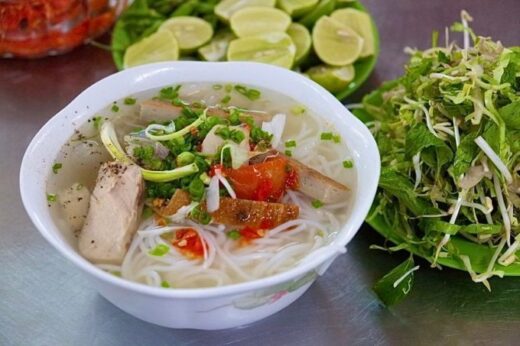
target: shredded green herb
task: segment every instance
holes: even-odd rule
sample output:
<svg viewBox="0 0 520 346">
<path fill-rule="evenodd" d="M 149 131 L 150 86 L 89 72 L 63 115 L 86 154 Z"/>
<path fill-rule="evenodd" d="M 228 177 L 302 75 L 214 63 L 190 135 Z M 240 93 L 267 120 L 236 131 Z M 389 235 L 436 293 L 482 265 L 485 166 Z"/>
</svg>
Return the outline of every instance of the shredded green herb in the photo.
<svg viewBox="0 0 520 346">
<path fill-rule="evenodd" d="M 452 30 L 462 32 L 463 45 L 438 46 L 438 34 L 433 34 L 433 48 L 423 51 L 413 49 L 403 77 L 386 83 L 363 99 L 363 109 L 354 110 L 357 116 L 367 121 L 379 148 L 382 167 L 375 204 L 367 220 L 376 229 L 396 245 L 395 249 L 402 249 L 423 257 L 435 266 L 447 266 L 467 271 L 475 282 L 480 282 L 490 289 L 488 279 L 494 276 L 519 275 L 520 269 L 517 259 L 520 240 L 520 190 L 520 47 L 507 48 L 489 38 L 476 36 L 467 24 L 471 19 L 463 10 L 461 22 L 452 26 Z"/>
</svg>

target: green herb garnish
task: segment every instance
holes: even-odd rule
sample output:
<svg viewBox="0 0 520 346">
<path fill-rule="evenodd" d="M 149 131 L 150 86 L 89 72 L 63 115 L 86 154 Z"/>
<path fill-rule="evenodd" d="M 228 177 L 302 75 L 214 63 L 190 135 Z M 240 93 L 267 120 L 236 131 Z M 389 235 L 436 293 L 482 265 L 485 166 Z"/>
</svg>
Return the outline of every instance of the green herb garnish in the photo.
<svg viewBox="0 0 520 346">
<path fill-rule="evenodd" d="M 229 95 L 227 95 L 223 97 L 220 101 L 221 104 L 225 104 L 224 105 L 229 103 L 231 99 L 231 96 Z"/>
<path fill-rule="evenodd" d="M 210 214 L 203 210 L 200 205 L 198 205 L 191 210 L 190 216 L 193 220 L 204 225 L 206 225 L 210 223 L 212 218 Z"/>
<path fill-rule="evenodd" d="M 119 107 L 118 105 L 114 103 L 111 108 L 112 113 L 113 112 L 117 112 L 119 111 Z"/>
<path fill-rule="evenodd" d="M 171 287 L 168 281 L 162 281 L 161 283 L 161 287 L 166 288 L 171 288 Z"/>
<path fill-rule="evenodd" d="M 296 147 L 296 141 L 294 140 L 289 140 L 285 142 L 285 147 L 289 148 L 294 147 Z"/>
<path fill-rule="evenodd" d="M 343 167 L 348 169 L 353 168 L 354 164 L 352 160 L 346 160 L 342 162 L 343 166 Z"/>
<path fill-rule="evenodd" d="M 240 85 L 235 85 L 234 89 L 239 93 L 243 95 L 252 101 L 259 99 L 261 97 L 261 93 L 259 90 L 251 88 L 247 88 L 246 86 Z"/>
<path fill-rule="evenodd" d="M 54 163 L 53 167 L 52 165 L 52 170 L 54 174 L 57 174 L 58 172 L 62 167 L 62 163 Z"/>
<path fill-rule="evenodd" d="M 285 155 L 289 157 L 292 157 L 292 151 L 288 149 L 287 148 L 284 152 Z"/>
<path fill-rule="evenodd" d="M 311 204 L 314 208 L 318 209 L 322 207 L 323 206 L 323 202 L 319 200 L 315 199 L 313 200 L 312 200 Z"/>
<path fill-rule="evenodd" d="M 154 256 L 161 257 L 165 255 L 170 251 L 170 247 L 168 245 L 164 244 L 158 244 L 152 249 L 148 252 L 150 254 L 148 255 Z"/>
<path fill-rule="evenodd" d="M 127 105 L 134 105 L 136 103 L 136 99 L 131 97 L 128 97 L 124 99 L 124 104 Z"/>
<path fill-rule="evenodd" d="M 47 201 L 49 202 L 53 202 L 57 201 L 57 196 L 58 195 L 54 194 L 47 193 Z"/>
<path fill-rule="evenodd" d="M 241 236 L 240 232 L 238 230 L 234 229 L 232 230 L 231 230 L 226 234 L 228 238 L 233 239 L 231 240 L 236 240 L 240 238 Z"/>
</svg>

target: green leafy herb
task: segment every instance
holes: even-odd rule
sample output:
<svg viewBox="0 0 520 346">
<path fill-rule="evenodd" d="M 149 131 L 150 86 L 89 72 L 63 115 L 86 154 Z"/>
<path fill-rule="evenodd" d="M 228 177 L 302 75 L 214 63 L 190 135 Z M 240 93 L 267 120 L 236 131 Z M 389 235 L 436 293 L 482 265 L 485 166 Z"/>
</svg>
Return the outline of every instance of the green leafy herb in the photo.
<svg viewBox="0 0 520 346">
<path fill-rule="evenodd" d="M 490 287 L 488 279 L 495 276 L 520 274 L 520 265 L 517 261 L 520 226 L 520 200 L 510 187 L 517 183 L 520 164 L 520 84 L 520 47 L 507 48 L 489 38 L 476 36 L 466 24 L 469 20 L 468 13 L 462 12 L 463 20 L 451 28 L 469 35 L 470 41 L 461 46 L 437 47 L 438 36 L 434 35 L 434 48 L 414 51 L 402 77 L 387 83 L 363 98 L 363 108 L 355 110 L 356 115 L 367 122 L 378 145 L 382 166 L 377 195 L 368 220 L 371 226 L 396 245 L 390 249 L 409 251 L 424 258 L 436 266 L 446 266 L 467 271 L 473 280 Z"/>
<path fill-rule="evenodd" d="M 412 255 L 408 259 L 392 270 L 376 283 L 373 289 L 379 298 L 386 306 L 390 306 L 396 304 L 409 294 L 412 288 L 414 279 L 414 261 Z"/>
<path fill-rule="evenodd" d="M 54 174 L 57 174 L 58 172 L 62 167 L 62 163 L 54 163 L 53 167 L 52 165 L 52 170 Z"/>
<path fill-rule="evenodd" d="M 165 255 L 169 252 L 170 248 L 168 245 L 164 244 L 158 244 L 152 249 L 148 252 L 150 254 L 148 255 L 154 256 L 161 257 Z"/>
</svg>

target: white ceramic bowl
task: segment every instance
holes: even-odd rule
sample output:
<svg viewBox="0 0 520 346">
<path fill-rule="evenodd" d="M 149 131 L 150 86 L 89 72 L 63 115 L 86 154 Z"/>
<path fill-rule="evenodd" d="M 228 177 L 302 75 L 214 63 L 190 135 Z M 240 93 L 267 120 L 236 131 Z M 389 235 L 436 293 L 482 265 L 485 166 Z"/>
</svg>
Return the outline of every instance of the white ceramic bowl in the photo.
<svg viewBox="0 0 520 346">
<path fill-rule="evenodd" d="M 367 214 L 376 191 L 380 168 L 380 159 L 376 144 L 368 129 L 328 92 L 313 81 L 288 70 L 264 64 L 243 62 L 208 63 L 204 62 L 174 62 L 146 65 L 119 72 L 96 83 L 84 91 L 66 107 L 47 122 L 30 143 L 23 159 L 20 175 L 20 186 L 23 203 L 31 219 L 43 236 L 61 253 L 84 271 L 100 294 L 121 309 L 143 320 L 160 325 L 175 328 L 220 329 L 247 324 L 264 318 L 286 307 L 306 291 L 318 275 L 325 271 L 337 255 L 345 251 L 345 246 L 355 235 Z M 291 97 L 319 115 L 325 117 L 335 125 L 335 130 L 348 142 L 357 172 L 357 191 L 348 221 L 344 224 L 335 240 L 291 270 L 259 280 L 216 288 L 184 289 L 165 289 L 151 287 L 121 279 L 99 269 L 83 258 L 58 230 L 49 212 L 46 199 L 46 181 L 51 170 L 51 166 L 60 149 L 73 133 L 75 128 L 113 101 L 142 91 L 167 85 L 188 82 L 241 83 L 272 90 Z"/>
</svg>

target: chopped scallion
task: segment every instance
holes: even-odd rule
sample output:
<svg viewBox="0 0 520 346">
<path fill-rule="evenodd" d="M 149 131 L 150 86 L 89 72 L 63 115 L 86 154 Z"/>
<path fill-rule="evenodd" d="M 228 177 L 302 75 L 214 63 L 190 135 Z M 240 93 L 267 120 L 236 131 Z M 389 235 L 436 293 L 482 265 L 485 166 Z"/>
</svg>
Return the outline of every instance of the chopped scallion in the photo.
<svg viewBox="0 0 520 346">
<path fill-rule="evenodd" d="M 319 200 L 316 199 L 311 202 L 311 203 L 314 208 L 318 209 L 322 207 L 324 203 Z"/>
<path fill-rule="evenodd" d="M 52 170 L 54 174 L 57 174 L 60 168 L 61 170 L 62 166 L 62 163 L 56 163 L 52 166 Z"/>
<path fill-rule="evenodd" d="M 153 256 L 161 257 L 165 255 L 169 252 L 170 249 L 169 246 L 168 246 L 164 244 L 159 244 L 149 251 L 149 254 Z"/>
</svg>

